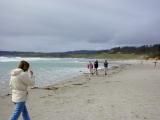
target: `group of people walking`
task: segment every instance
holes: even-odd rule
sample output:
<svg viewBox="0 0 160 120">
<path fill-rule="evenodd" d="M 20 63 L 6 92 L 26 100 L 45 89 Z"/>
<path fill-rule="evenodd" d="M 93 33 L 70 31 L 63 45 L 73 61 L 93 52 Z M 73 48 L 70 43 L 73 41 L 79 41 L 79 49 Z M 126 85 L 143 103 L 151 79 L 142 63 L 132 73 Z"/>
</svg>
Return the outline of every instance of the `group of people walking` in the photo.
<svg viewBox="0 0 160 120">
<path fill-rule="evenodd" d="M 87 66 L 88 70 L 89 68 L 89 73 L 92 75 L 96 74 L 97 76 L 98 74 L 98 70 L 99 64 L 97 59 L 93 64 L 90 60 L 89 63 Z M 104 74 L 107 75 L 108 63 L 108 62 L 106 59 L 104 62 Z"/>
</svg>

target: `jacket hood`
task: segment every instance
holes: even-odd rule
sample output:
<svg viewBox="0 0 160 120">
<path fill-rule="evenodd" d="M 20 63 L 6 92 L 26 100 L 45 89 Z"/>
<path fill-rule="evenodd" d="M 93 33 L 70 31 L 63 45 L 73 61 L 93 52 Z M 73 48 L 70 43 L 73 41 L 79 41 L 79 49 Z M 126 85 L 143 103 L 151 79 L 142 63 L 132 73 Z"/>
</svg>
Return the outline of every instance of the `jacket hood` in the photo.
<svg viewBox="0 0 160 120">
<path fill-rule="evenodd" d="M 16 76 L 20 74 L 23 70 L 19 68 L 17 68 L 13 70 L 12 69 L 11 74 L 12 76 Z"/>
</svg>

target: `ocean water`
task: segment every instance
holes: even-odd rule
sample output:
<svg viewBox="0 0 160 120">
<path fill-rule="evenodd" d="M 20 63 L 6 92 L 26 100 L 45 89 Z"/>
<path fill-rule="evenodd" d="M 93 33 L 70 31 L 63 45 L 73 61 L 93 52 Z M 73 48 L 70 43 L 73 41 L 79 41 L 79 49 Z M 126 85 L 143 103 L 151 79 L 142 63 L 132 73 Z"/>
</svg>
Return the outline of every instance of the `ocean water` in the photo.
<svg viewBox="0 0 160 120">
<path fill-rule="evenodd" d="M 86 65 L 87 67 L 88 62 L 90 59 L 69 58 L 30 58 L 12 57 L 0 57 L 0 89 L 1 93 L 4 91 L 9 90 L 9 86 L 8 86 L 10 78 L 10 71 L 18 66 L 20 60 L 25 60 L 29 62 L 31 67 L 30 69 L 33 70 L 34 73 L 36 77 L 36 86 L 46 86 L 52 84 L 53 84 L 62 80 L 68 79 L 81 74 L 88 71 Z M 93 61 L 95 60 L 90 60 Z"/>
</svg>

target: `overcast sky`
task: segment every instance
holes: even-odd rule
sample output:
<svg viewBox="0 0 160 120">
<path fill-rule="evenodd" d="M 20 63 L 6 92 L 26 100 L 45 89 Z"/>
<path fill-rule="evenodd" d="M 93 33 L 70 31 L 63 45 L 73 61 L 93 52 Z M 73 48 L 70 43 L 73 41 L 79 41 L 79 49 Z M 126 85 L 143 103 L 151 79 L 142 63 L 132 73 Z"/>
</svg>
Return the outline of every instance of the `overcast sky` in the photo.
<svg viewBox="0 0 160 120">
<path fill-rule="evenodd" d="M 76 50 L 88 50 L 109 49 L 113 47 L 120 46 L 130 45 L 131 46 L 139 46 L 145 44 L 153 44 L 160 43 L 160 0 L 0 0 L 0 50 L 19 51 L 31 51 L 52 52 Z"/>
</svg>

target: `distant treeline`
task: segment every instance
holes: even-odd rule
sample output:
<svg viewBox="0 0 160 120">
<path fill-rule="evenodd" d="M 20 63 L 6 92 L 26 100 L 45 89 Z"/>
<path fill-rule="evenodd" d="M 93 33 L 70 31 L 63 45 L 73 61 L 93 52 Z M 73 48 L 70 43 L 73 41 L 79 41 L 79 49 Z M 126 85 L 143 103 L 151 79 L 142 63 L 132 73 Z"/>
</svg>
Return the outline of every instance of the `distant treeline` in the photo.
<svg viewBox="0 0 160 120">
<path fill-rule="evenodd" d="M 35 52 L 25 52 L 11 51 L 0 51 L 0 56 L 15 57 L 13 56 L 18 57 L 64 57 L 64 53 L 49 53 Z"/>
<path fill-rule="evenodd" d="M 134 54 L 132 53 L 139 55 L 148 55 L 148 57 L 160 57 L 160 44 L 156 44 L 154 45 L 145 45 L 138 47 L 126 47 L 128 46 L 122 47 L 117 47 L 110 49 L 112 50 L 110 50 L 106 52 L 114 54 L 117 53 L 130 54 Z"/>
<path fill-rule="evenodd" d="M 130 46 L 120 47 L 116 47 L 109 50 L 105 50 L 97 52 L 99 53 L 103 53 L 105 52 L 109 54 L 132 54 L 141 56 L 145 56 L 143 57 L 144 59 L 155 58 L 160 59 L 160 44 L 155 44 L 153 45 L 145 45 L 138 47 Z"/>
<path fill-rule="evenodd" d="M 120 47 L 112 48 L 110 51 L 110 52 L 115 53 L 119 52 L 124 53 L 128 53 L 143 54 L 159 54 L 160 52 L 160 44 L 155 44 L 157 45 L 146 45 L 138 47 Z"/>
<path fill-rule="evenodd" d="M 107 54 L 105 55 L 124 54 L 128 54 L 143 55 L 147 56 L 149 58 L 159 58 L 160 60 L 160 44 L 157 44 L 153 45 L 145 45 L 138 47 L 127 46 L 123 47 L 116 47 L 109 50 L 82 50 L 76 51 L 60 52 L 45 53 L 39 52 L 27 52 L 7 51 L 0 51 L 0 56 L 5 56 L 10 57 L 14 56 L 27 57 L 62 57 L 60 58 L 69 57 L 78 57 L 76 56 L 83 57 L 87 57 L 91 56 L 92 57 L 97 56 L 101 54 L 102 55 Z M 107 57 L 106 55 L 105 57 Z"/>
</svg>

